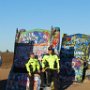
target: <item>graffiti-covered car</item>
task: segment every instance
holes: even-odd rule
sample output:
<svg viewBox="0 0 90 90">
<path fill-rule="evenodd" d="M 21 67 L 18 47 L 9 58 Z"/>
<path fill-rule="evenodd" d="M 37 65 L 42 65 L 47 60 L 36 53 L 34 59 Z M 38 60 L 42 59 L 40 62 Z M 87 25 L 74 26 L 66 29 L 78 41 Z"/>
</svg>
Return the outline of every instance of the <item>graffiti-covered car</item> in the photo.
<svg viewBox="0 0 90 90">
<path fill-rule="evenodd" d="M 59 53 L 60 37 L 60 28 L 58 31 L 55 27 L 55 29 L 50 30 L 52 31 L 43 29 L 38 29 L 30 30 L 28 31 L 24 29 L 20 30 L 17 29 L 16 34 L 15 41 L 14 54 L 14 58 L 12 68 L 11 70 L 7 81 L 6 90 L 29 90 L 29 86 L 30 82 L 29 80 L 29 76 L 26 69 L 25 65 L 28 61 L 30 53 L 32 53 L 33 52 L 39 61 L 40 60 L 41 60 L 44 54 L 47 54 L 48 49 L 49 45 L 52 45 L 55 50 L 56 53 Z M 36 77 L 34 82 L 35 82 L 39 83 L 40 81 L 38 80 L 41 80 Z M 34 89 L 37 90 L 39 89 Z M 38 83 L 37 85 L 39 85 Z"/>
<path fill-rule="evenodd" d="M 89 35 L 81 34 L 76 34 L 70 35 L 64 34 L 62 40 L 62 42 L 60 54 L 61 59 L 60 57 L 61 61 L 60 59 L 61 69 L 61 77 L 67 79 L 69 79 L 73 81 L 80 82 L 83 80 L 84 68 L 84 62 L 86 62 L 90 60 L 89 57 L 90 59 L 90 37 Z M 68 62 L 68 67 L 67 65 Z"/>
</svg>

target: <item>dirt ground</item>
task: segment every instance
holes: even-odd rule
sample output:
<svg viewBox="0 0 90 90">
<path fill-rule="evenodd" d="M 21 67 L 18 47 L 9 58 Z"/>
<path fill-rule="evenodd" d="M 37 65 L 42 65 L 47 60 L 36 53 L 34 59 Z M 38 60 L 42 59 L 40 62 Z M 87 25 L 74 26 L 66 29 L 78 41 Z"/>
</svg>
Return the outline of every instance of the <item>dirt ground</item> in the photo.
<svg viewBox="0 0 90 90">
<path fill-rule="evenodd" d="M 4 69 L 6 68 L 0 68 L 0 90 L 5 90 L 5 88 L 7 81 L 8 76 L 10 71 L 10 68 Z"/>
<path fill-rule="evenodd" d="M 85 79 L 83 83 L 77 84 L 75 84 L 75 83 L 71 85 L 66 89 L 64 90 L 90 90 L 90 80 Z M 6 83 L 10 70 L 10 68 L 5 69 L 7 68 L 0 68 L 0 90 L 5 90 L 5 87 Z"/>
<path fill-rule="evenodd" d="M 84 82 L 79 84 L 73 84 L 69 87 L 67 87 L 69 88 L 65 90 L 90 90 L 90 81 L 88 80 L 84 80 Z"/>
<path fill-rule="evenodd" d="M 6 68 L 0 68 L 0 82 L 2 80 L 6 80 L 8 77 L 10 70 L 10 68 L 4 69 Z"/>
</svg>

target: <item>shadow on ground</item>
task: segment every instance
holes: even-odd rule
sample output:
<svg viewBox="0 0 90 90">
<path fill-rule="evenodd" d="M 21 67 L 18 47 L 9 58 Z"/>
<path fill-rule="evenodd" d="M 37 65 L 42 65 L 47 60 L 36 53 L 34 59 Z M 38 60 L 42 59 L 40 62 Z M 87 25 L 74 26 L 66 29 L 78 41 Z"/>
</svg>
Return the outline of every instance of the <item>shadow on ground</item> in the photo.
<svg viewBox="0 0 90 90">
<path fill-rule="evenodd" d="M 73 81 L 69 81 L 61 80 L 60 81 L 59 85 L 60 84 L 59 90 L 65 90 L 73 84 Z"/>
</svg>

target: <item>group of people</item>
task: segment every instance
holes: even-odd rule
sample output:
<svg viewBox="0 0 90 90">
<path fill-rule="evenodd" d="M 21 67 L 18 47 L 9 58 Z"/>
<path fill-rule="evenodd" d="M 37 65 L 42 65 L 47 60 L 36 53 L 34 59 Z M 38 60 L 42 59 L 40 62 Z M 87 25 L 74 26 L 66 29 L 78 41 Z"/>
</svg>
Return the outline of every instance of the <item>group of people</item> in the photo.
<svg viewBox="0 0 90 90">
<path fill-rule="evenodd" d="M 30 77 L 30 87 L 31 89 L 29 90 L 33 90 L 34 80 L 34 75 L 37 74 L 40 76 L 41 80 L 41 87 L 44 87 L 46 85 L 47 86 L 51 86 L 52 80 L 54 82 L 54 86 L 55 90 L 59 90 L 57 88 L 57 82 L 58 74 L 60 70 L 59 58 L 58 55 L 57 56 L 54 52 L 54 49 L 51 47 L 49 47 L 48 50 L 48 54 L 44 55 L 40 63 L 39 60 L 35 58 L 35 57 L 34 53 L 32 53 L 30 54 L 30 58 L 26 64 L 25 67 L 26 65 L 26 69 L 28 73 L 28 74 Z"/>
</svg>

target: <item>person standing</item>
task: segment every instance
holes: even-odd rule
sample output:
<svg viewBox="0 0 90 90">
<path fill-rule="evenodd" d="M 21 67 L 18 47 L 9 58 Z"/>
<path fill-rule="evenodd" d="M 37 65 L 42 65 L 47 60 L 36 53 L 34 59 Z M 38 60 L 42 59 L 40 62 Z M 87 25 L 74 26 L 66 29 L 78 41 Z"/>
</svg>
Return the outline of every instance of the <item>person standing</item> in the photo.
<svg viewBox="0 0 90 90">
<path fill-rule="evenodd" d="M 60 70 L 59 60 L 58 56 L 54 53 L 54 49 L 50 46 L 48 49 L 48 55 L 44 55 L 42 61 L 42 72 L 46 71 L 44 72 L 46 72 L 46 77 L 47 81 L 46 81 L 48 86 L 51 86 L 51 82 L 54 81 L 54 84 L 55 90 L 58 90 L 58 87 L 57 84 L 58 86 L 57 82 L 58 74 Z"/>
<path fill-rule="evenodd" d="M 35 74 L 41 73 L 40 72 L 40 66 L 38 60 L 37 58 L 36 60 L 34 53 L 32 53 L 31 52 L 30 57 L 29 61 L 26 63 L 25 67 L 26 65 L 26 69 L 29 75 L 30 79 L 30 90 L 34 90 L 34 78 Z"/>
</svg>

